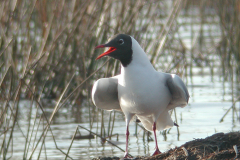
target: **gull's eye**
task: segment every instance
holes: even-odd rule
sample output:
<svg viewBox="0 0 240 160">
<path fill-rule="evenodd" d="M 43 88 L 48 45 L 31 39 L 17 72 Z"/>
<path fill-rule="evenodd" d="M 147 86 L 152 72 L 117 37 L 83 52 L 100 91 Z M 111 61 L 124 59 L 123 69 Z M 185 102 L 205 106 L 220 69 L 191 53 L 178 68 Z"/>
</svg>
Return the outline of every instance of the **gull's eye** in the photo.
<svg viewBox="0 0 240 160">
<path fill-rule="evenodd" d="M 124 44 L 124 40 L 123 39 L 119 39 L 118 42 L 120 45 Z"/>
</svg>

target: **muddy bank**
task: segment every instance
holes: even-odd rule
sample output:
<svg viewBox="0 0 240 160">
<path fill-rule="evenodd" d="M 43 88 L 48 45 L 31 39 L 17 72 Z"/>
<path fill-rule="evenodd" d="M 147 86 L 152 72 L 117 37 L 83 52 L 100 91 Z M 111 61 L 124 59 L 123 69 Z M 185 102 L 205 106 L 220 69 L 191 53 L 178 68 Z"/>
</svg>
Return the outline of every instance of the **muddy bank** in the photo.
<svg viewBox="0 0 240 160">
<path fill-rule="evenodd" d="M 178 160 L 188 160 L 205 159 L 218 160 L 222 159 L 226 160 L 231 159 L 238 159 L 240 160 L 240 132 L 231 132 L 229 133 L 218 133 L 211 136 L 207 137 L 204 139 L 195 139 L 197 140 L 190 141 L 179 147 L 177 147 L 166 152 L 165 152 L 160 155 L 149 157 L 135 157 L 132 159 L 137 160 L 153 160 L 157 159 Z M 92 160 L 118 160 L 121 158 L 117 157 L 99 157 Z"/>
</svg>

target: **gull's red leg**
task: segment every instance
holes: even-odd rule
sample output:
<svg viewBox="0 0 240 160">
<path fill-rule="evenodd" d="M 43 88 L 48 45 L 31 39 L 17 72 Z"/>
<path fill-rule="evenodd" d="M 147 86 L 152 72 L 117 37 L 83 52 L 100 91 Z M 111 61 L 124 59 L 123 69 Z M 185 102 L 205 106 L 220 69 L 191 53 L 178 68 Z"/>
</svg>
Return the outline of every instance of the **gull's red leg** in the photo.
<svg viewBox="0 0 240 160">
<path fill-rule="evenodd" d="M 155 140 L 155 146 L 156 144 L 155 150 L 152 156 L 154 156 L 160 154 L 161 154 L 160 150 L 159 150 L 157 141 L 156 132 L 156 123 L 155 121 L 153 125 L 153 129 Z"/>
<path fill-rule="evenodd" d="M 124 158 L 130 158 L 132 157 L 128 155 L 128 143 L 129 133 L 129 129 L 127 128 L 129 128 L 127 124 L 126 135 L 126 148 L 124 156 Z"/>
</svg>

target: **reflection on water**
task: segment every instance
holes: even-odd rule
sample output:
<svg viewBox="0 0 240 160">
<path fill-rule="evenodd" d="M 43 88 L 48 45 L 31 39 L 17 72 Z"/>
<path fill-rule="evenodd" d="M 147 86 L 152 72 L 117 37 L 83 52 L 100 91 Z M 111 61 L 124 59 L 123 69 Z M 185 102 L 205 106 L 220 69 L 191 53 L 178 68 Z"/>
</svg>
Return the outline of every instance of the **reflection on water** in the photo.
<svg viewBox="0 0 240 160">
<path fill-rule="evenodd" d="M 218 132 L 227 132 L 239 130 L 240 125 L 236 118 L 234 120 L 231 112 L 230 111 L 221 124 L 219 122 L 224 113 L 232 106 L 232 91 L 231 86 L 228 82 L 222 83 L 218 76 L 211 77 L 206 75 L 204 76 L 198 75 L 193 78 L 194 85 L 190 84 L 187 86 L 191 95 L 189 105 L 184 108 L 177 108 L 177 119 L 179 126 L 180 135 L 178 141 L 178 134 L 176 126 L 169 130 L 167 135 L 165 137 L 160 131 L 158 134 L 158 142 L 161 151 L 165 151 L 176 146 L 179 146 L 188 141 L 198 138 L 204 138 Z M 51 128 L 57 144 L 59 148 L 60 148 L 66 153 L 71 143 L 71 139 L 78 125 L 85 127 L 90 129 L 89 116 L 89 109 L 95 120 L 101 120 L 101 112 L 97 112 L 94 106 L 87 107 L 80 109 L 74 106 L 67 105 L 60 109 L 54 118 Z M 89 159 L 101 156 L 123 156 L 123 152 L 108 143 L 102 144 L 100 137 L 89 140 L 87 139 L 75 140 L 72 145 L 69 155 L 75 159 Z M 26 140 L 25 138 L 28 132 L 28 116 L 30 113 L 29 107 L 30 103 L 29 101 L 21 101 L 20 114 L 18 118 L 18 125 L 20 126 L 13 136 L 13 155 L 12 159 L 17 159 L 22 158 Z M 135 127 L 135 122 L 131 122 L 129 129 L 130 129 L 129 151 L 131 155 L 135 156 L 140 155 L 151 155 L 155 146 L 153 141 L 149 141 L 145 133 L 141 127 Z M 116 136 L 112 137 L 111 141 L 123 149 L 125 148 L 125 123 L 122 113 L 116 112 L 113 133 L 119 133 L 119 142 Z M 45 142 L 46 149 L 43 149 L 40 159 L 45 159 L 45 155 L 45 151 L 48 159 L 64 159 L 66 156 L 56 149 L 51 133 L 48 132 Z M 28 156 L 30 155 L 32 151 L 34 138 L 38 138 L 42 132 L 44 124 L 40 123 L 37 132 L 37 127 L 34 128 L 30 145 Z M 100 122 L 95 121 L 92 125 L 92 131 L 100 134 Z M 52 103 L 50 101 L 44 104 L 46 113 L 49 117 L 54 108 L 46 106 Z M 104 118 L 105 131 L 107 134 L 108 126 L 108 121 L 110 112 L 105 111 L 105 120 Z M 33 106 L 32 113 L 31 126 L 33 125 L 36 111 L 37 112 L 41 113 L 41 110 Z M 40 150 L 39 146 L 33 155 L 33 159 L 37 159 Z M 83 129 L 79 129 L 81 135 L 87 135 L 90 133 Z M 237 108 L 239 113 L 240 104 L 236 103 Z M 38 123 L 41 117 L 38 116 L 36 122 Z M 153 138 L 152 134 L 149 139 Z M 2 142 L 3 135 L 0 139 Z"/>
</svg>

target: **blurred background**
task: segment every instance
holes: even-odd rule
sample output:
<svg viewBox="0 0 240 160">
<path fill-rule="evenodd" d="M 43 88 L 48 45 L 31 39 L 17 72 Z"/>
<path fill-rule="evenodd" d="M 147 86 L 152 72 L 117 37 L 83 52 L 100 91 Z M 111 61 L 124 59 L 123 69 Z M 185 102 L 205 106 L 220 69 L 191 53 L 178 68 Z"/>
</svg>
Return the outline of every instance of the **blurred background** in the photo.
<svg viewBox="0 0 240 160">
<path fill-rule="evenodd" d="M 187 142 L 196 138 L 204 138 L 218 132 L 239 131 L 240 87 L 240 0 L 129 0 L 93 0 L 89 1 L 83 0 L 0 0 L 0 7 L 0 159 L 90 159 L 101 156 L 123 156 L 125 145 L 125 125 L 123 113 L 113 111 L 103 111 L 96 108 L 91 101 L 91 91 L 94 81 L 99 78 L 113 76 L 120 73 L 120 65 L 118 61 L 106 58 L 94 60 L 103 50 L 94 50 L 95 46 L 107 42 L 109 38 L 118 33 L 124 33 L 133 36 L 140 44 L 146 52 L 154 67 L 159 71 L 178 74 L 186 84 L 190 93 L 189 106 L 172 110 L 172 119 L 181 126 L 157 133 L 160 150 L 164 151 Z M 143 156 L 152 154 L 154 147 L 153 135 L 149 132 L 145 131 L 141 124 L 134 119 L 130 126 L 130 137 L 129 152 L 134 156 L 139 155 Z"/>
</svg>

